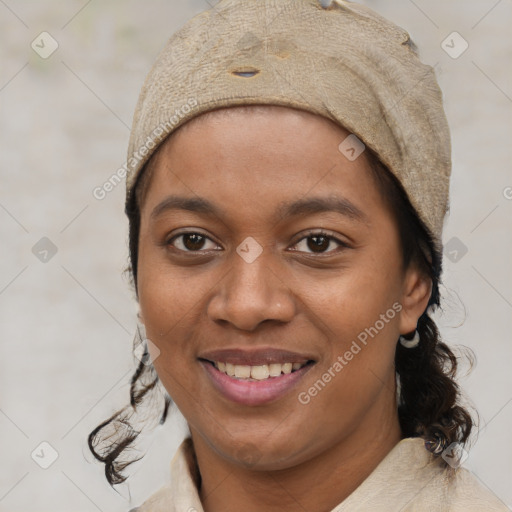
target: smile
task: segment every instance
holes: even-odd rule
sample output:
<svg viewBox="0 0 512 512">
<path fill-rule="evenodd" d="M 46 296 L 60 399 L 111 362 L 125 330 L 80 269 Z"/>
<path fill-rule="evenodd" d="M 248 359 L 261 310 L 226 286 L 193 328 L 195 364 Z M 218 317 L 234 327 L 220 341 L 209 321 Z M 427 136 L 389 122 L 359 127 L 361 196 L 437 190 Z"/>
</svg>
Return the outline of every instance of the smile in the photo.
<svg viewBox="0 0 512 512">
<path fill-rule="evenodd" d="M 262 406 L 288 396 L 304 377 L 309 370 L 314 366 L 315 362 L 311 360 L 301 363 L 288 362 L 253 365 L 244 365 L 200 359 L 199 361 L 202 366 L 213 389 L 219 393 L 223 399 L 242 405 L 251 406 Z"/>
</svg>

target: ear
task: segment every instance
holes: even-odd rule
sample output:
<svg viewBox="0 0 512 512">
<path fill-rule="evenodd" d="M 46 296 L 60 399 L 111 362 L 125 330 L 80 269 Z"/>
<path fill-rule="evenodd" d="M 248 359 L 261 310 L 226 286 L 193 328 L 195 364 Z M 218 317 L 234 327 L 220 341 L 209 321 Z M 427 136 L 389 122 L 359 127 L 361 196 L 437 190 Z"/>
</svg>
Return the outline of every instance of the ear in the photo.
<svg viewBox="0 0 512 512">
<path fill-rule="evenodd" d="M 432 291 L 432 280 L 426 275 L 414 267 L 410 267 L 406 272 L 403 286 L 402 305 L 402 309 L 400 313 L 400 335 L 412 333 L 416 329 L 419 317 L 422 315 L 427 307 Z"/>
</svg>

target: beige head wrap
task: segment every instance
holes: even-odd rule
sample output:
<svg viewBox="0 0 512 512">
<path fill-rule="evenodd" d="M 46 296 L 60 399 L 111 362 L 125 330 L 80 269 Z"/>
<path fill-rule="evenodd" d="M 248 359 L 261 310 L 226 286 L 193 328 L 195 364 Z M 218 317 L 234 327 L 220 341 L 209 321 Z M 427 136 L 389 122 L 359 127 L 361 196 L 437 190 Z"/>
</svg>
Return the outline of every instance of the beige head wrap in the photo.
<svg viewBox="0 0 512 512">
<path fill-rule="evenodd" d="M 410 44 L 408 33 L 364 6 L 341 0 L 222 0 L 215 7 L 196 16 L 172 36 L 155 63 L 144 84 L 135 113 L 128 151 L 127 199 L 141 170 L 159 144 L 172 132 L 192 118 L 213 109 L 244 104 L 274 104 L 310 111 L 339 123 L 374 151 L 402 184 L 413 206 L 433 237 L 436 248 L 440 253 L 443 221 L 448 205 L 451 154 L 450 137 L 442 102 L 442 96 L 432 67 L 421 63 Z"/>
</svg>

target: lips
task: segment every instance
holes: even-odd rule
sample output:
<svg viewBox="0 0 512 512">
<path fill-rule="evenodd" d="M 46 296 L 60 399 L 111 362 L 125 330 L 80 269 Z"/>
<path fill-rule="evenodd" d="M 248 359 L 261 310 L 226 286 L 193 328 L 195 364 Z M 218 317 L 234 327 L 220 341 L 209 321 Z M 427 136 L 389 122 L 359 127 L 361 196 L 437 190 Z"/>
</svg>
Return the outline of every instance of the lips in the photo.
<svg viewBox="0 0 512 512">
<path fill-rule="evenodd" d="M 271 348 L 249 350 L 233 349 L 212 350 L 204 353 L 198 358 L 214 388 L 225 398 L 232 402 L 250 406 L 263 405 L 277 400 L 289 394 L 298 384 L 316 362 L 311 355 Z M 281 368 L 283 373 L 272 375 L 268 374 L 272 368 Z M 258 374 L 253 373 L 257 368 Z"/>
</svg>

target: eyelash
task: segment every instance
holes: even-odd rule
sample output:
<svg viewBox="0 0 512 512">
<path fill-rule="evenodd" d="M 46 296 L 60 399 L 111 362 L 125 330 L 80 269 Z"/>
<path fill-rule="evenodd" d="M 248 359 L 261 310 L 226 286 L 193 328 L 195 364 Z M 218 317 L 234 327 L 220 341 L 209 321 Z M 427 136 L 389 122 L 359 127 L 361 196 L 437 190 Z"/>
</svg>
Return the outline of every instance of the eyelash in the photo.
<svg viewBox="0 0 512 512">
<path fill-rule="evenodd" d="M 295 246 L 302 241 L 312 237 L 322 237 L 329 240 L 329 246 L 331 241 L 333 241 L 343 248 L 350 248 L 350 245 L 340 240 L 336 237 L 322 230 L 318 231 L 311 231 L 297 241 L 293 245 Z M 175 235 L 167 241 L 165 243 L 166 246 L 172 245 L 175 240 L 186 235 L 198 235 L 202 237 L 206 240 L 214 241 L 200 232 L 192 231 L 187 231 Z M 177 251 L 185 253 L 196 254 L 209 252 L 211 250 L 196 250 L 198 251 L 178 249 L 174 247 Z M 305 254 L 329 255 L 337 251 L 335 250 L 329 250 L 331 251 L 319 252 L 318 253 L 312 252 L 308 252 Z M 298 252 L 305 252 L 303 251 L 295 251 Z"/>
</svg>

